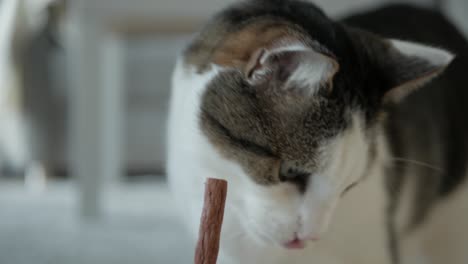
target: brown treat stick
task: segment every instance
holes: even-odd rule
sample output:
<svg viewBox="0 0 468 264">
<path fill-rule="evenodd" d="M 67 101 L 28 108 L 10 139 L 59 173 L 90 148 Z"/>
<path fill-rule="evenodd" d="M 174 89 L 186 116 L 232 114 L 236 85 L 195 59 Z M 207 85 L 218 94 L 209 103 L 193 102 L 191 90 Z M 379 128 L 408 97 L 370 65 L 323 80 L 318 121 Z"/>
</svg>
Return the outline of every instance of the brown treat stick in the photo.
<svg viewBox="0 0 468 264">
<path fill-rule="evenodd" d="M 196 247 L 195 256 L 195 264 L 216 264 L 218 254 L 222 223 L 224 214 L 224 210 L 227 192 L 227 182 L 224 180 L 209 178 L 205 184 L 204 204 L 201 217 L 198 242 Z"/>
</svg>

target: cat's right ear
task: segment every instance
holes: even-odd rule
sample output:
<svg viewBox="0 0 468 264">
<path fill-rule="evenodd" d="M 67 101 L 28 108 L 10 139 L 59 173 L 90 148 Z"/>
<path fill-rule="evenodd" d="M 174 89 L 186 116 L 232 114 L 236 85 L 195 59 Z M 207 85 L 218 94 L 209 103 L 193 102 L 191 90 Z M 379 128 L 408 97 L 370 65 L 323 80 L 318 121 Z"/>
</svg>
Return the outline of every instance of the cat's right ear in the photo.
<svg viewBox="0 0 468 264">
<path fill-rule="evenodd" d="M 283 91 L 301 91 L 309 94 L 313 94 L 326 83 L 330 82 L 339 68 L 338 63 L 331 57 L 316 51 L 312 48 L 298 42 L 293 42 L 270 48 L 263 47 L 256 50 L 251 56 L 244 69 L 244 75 L 249 84 L 253 85 L 270 84 L 275 84 L 275 88 L 279 86 Z"/>
<path fill-rule="evenodd" d="M 387 84 L 390 89 L 385 92 L 384 98 L 384 102 L 389 102 L 396 103 L 400 101 L 415 90 L 421 87 L 442 73 L 455 57 L 452 53 L 443 49 L 427 46 L 422 44 L 392 39 L 386 41 L 390 47 L 387 51 L 382 53 L 383 58 L 379 65 L 384 69 L 384 74 Z"/>
<path fill-rule="evenodd" d="M 444 49 L 428 46 L 424 44 L 393 39 L 385 39 L 371 33 L 357 29 L 351 28 L 347 28 L 363 58 L 366 58 L 368 71 L 372 73 L 369 78 L 373 78 L 379 84 L 374 86 L 373 92 L 382 99 L 382 104 L 393 104 L 401 102 L 404 98 L 423 86 L 436 77 L 445 70 L 454 58 L 454 54 Z"/>
</svg>

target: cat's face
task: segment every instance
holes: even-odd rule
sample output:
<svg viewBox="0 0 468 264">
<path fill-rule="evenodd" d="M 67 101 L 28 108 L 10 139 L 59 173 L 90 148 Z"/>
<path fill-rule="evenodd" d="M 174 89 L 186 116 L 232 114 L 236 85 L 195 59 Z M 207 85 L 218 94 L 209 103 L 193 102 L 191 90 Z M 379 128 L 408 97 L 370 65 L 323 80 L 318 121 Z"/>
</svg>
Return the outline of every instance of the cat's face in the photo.
<svg viewBox="0 0 468 264">
<path fill-rule="evenodd" d="M 275 241 L 285 243 L 294 238 L 294 232 L 303 239 L 321 237 L 332 211 L 340 196 L 363 176 L 370 148 L 365 136 L 364 122 L 362 113 L 356 109 L 347 108 L 325 95 L 308 96 L 257 89 L 244 83 L 239 73 L 228 72 L 219 76 L 217 81 L 224 83 L 223 90 L 212 87 L 206 92 L 203 103 L 202 122 L 203 128 L 212 143 L 223 155 L 239 164 L 254 183 L 245 193 L 244 207 L 247 219 L 258 225 L 259 232 Z"/>
<path fill-rule="evenodd" d="M 234 160 L 245 172 L 254 184 L 245 192 L 243 209 L 250 222 L 246 227 L 258 226 L 250 232 L 283 245 L 297 236 L 302 239 L 318 239 L 325 229 L 332 212 L 340 196 L 360 179 L 366 166 L 369 143 L 365 141 L 363 113 L 353 105 L 348 106 L 331 95 L 332 83 L 325 82 L 322 84 L 291 81 L 287 84 L 277 74 L 292 74 L 288 73 L 271 72 L 268 80 L 252 82 L 242 72 L 228 70 L 218 75 L 205 92 L 202 103 L 201 122 L 203 130 L 210 141 L 226 158 Z M 330 75 L 337 71 L 332 63 L 327 66 L 328 58 L 323 58 L 325 69 L 331 71 L 325 75 Z M 284 57 L 276 60 L 288 60 Z"/>
<path fill-rule="evenodd" d="M 339 200 L 350 189 L 361 181 L 376 158 L 376 136 L 379 125 L 379 116 L 385 103 L 395 102 L 418 84 L 432 77 L 447 65 L 453 57 L 447 52 L 410 43 L 384 40 L 350 31 L 350 36 L 355 34 L 349 58 L 341 58 L 316 41 L 308 41 L 307 37 L 283 36 L 254 50 L 240 68 L 221 65 L 219 74 L 208 84 L 201 97 L 200 122 L 202 133 L 221 157 L 237 164 L 244 173 L 238 176 L 248 178 L 244 185 L 236 185 L 235 193 L 240 201 L 237 206 L 242 223 L 248 232 L 263 243 L 301 247 L 304 240 L 317 240 L 324 234 Z M 363 42 L 373 42 L 364 47 Z"/>
</svg>

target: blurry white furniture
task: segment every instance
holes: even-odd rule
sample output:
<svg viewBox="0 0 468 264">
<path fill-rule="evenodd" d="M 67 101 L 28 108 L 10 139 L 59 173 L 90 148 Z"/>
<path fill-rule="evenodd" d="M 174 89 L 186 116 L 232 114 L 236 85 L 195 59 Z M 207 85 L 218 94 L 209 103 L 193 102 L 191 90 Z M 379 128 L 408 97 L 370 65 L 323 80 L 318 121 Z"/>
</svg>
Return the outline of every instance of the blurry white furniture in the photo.
<svg viewBox="0 0 468 264">
<path fill-rule="evenodd" d="M 103 197 L 103 191 L 106 184 L 117 181 L 123 173 L 123 149 L 124 138 L 122 132 L 125 108 L 124 99 L 124 86 L 127 82 L 124 66 L 125 54 L 123 47 L 126 36 L 134 34 L 148 35 L 157 33 L 163 36 L 154 47 L 154 52 L 161 54 L 161 61 L 170 64 L 174 62 L 176 52 L 180 47 L 180 43 L 185 43 L 187 32 L 193 31 L 195 26 L 200 23 L 180 20 L 175 24 L 170 24 L 143 17 L 136 19 L 127 17 L 132 13 L 130 9 L 118 10 L 119 3 L 112 1 L 111 8 L 103 8 L 103 3 L 108 1 L 91 1 L 82 0 L 71 2 L 67 26 L 68 73 L 70 82 L 70 163 L 72 175 L 78 179 L 81 214 L 87 220 L 97 219 L 101 213 Z M 161 114 L 154 116 L 152 122 L 165 123 L 165 109 L 169 95 L 168 93 L 171 65 L 161 65 L 160 72 L 168 71 L 162 80 L 154 84 L 154 89 L 159 89 L 164 106 L 156 107 Z M 161 135 L 155 135 L 150 140 L 159 141 L 158 147 L 164 152 L 165 145 Z M 164 159 L 163 155 L 159 155 L 159 163 Z"/>
<path fill-rule="evenodd" d="M 75 0 L 70 2 L 67 29 L 68 69 L 70 84 L 70 146 L 71 170 L 72 174 L 79 182 L 80 203 L 81 215 L 86 219 L 96 219 L 100 216 L 102 198 L 101 193 L 103 178 L 121 174 L 120 150 L 121 142 L 119 131 L 122 117 L 122 94 L 120 84 L 104 77 L 112 71 L 116 72 L 115 76 L 121 76 L 118 73 L 120 65 L 118 51 L 118 44 L 112 45 L 107 51 L 102 48 L 104 27 L 103 22 L 97 12 L 94 5 L 96 1 Z M 112 65 L 105 60 L 105 56 L 114 61 Z"/>
</svg>

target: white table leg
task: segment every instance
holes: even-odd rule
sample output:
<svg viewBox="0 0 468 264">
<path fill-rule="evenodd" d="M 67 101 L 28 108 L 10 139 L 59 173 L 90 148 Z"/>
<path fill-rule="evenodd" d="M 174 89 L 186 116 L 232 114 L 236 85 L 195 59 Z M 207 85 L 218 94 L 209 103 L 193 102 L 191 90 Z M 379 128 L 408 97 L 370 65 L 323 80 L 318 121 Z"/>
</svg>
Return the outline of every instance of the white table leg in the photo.
<svg viewBox="0 0 468 264">
<path fill-rule="evenodd" d="M 124 66 L 125 62 L 124 53 L 124 49 L 122 46 L 123 41 L 117 36 L 108 32 L 103 42 L 102 57 L 102 88 L 103 96 L 101 101 L 102 127 L 102 139 L 101 146 L 105 154 L 103 157 L 103 175 L 105 183 L 118 183 L 123 175 L 123 162 L 124 158 L 123 145 L 123 125 L 125 109 L 124 94 L 125 72 Z"/>
<path fill-rule="evenodd" d="M 78 17 L 72 19 L 67 37 L 69 81 L 70 85 L 69 98 L 69 138 L 70 162 L 71 176 L 78 180 L 80 210 L 81 216 L 88 220 L 97 219 L 101 213 L 101 181 L 102 151 L 100 142 L 102 138 L 101 128 L 102 122 L 100 112 L 100 96 L 101 98 L 99 47 L 98 33 L 95 25 Z"/>
<path fill-rule="evenodd" d="M 85 19 L 78 17 L 71 17 L 67 46 L 69 54 L 68 59 L 70 87 L 70 126 L 70 164 L 72 176 L 78 180 L 80 211 L 82 217 L 87 220 L 97 220 L 101 214 L 102 207 L 104 180 L 118 177 L 121 173 L 121 145 L 122 95 L 120 77 L 122 77 L 119 45 L 102 46 L 103 43 L 110 43 L 102 41 L 103 33 L 99 28 L 100 24 L 89 18 Z"/>
</svg>

